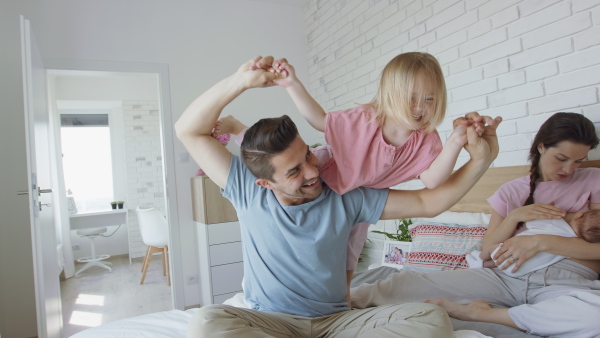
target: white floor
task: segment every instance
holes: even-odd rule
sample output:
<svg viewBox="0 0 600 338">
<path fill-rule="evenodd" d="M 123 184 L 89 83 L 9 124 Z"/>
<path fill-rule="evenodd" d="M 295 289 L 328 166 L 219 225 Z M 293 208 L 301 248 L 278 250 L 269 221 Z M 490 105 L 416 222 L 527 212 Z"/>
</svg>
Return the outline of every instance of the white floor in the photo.
<svg viewBox="0 0 600 338">
<path fill-rule="evenodd" d="M 63 313 L 63 329 L 64 337 L 68 337 L 87 328 L 96 326 L 117 320 L 144 314 L 172 309 L 171 289 L 167 284 L 167 277 L 163 276 L 162 261 L 162 255 L 154 255 L 143 285 L 140 285 L 143 258 L 134 259 L 130 266 L 128 256 L 109 257 L 106 261 L 112 262 L 112 272 L 98 267 L 93 267 L 85 271 L 78 277 L 74 277 L 61 282 L 61 290 Z M 83 266 L 83 263 L 76 263 L 76 271 Z"/>
</svg>

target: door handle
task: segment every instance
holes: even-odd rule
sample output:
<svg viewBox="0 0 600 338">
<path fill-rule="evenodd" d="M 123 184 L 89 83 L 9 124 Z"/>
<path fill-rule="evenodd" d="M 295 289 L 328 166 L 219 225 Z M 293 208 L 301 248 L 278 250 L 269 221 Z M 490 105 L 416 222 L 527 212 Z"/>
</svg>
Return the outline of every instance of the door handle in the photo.
<svg viewBox="0 0 600 338">
<path fill-rule="evenodd" d="M 39 211 L 42 211 L 42 206 L 46 206 L 49 207 L 52 205 L 48 203 L 46 203 L 38 202 L 39 206 Z"/>
<path fill-rule="evenodd" d="M 40 197 L 42 193 L 52 193 L 53 190 L 51 189 L 41 189 L 40 187 L 36 188 L 38 189 L 38 194 Z"/>
<path fill-rule="evenodd" d="M 17 195 L 28 195 L 28 191 L 17 191 Z"/>
</svg>

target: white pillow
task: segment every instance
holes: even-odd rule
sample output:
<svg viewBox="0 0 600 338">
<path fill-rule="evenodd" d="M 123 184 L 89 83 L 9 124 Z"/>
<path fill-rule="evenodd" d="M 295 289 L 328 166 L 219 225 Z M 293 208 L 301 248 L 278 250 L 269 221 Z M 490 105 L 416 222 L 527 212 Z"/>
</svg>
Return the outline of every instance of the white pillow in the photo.
<svg viewBox="0 0 600 338">
<path fill-rule="evenodd" d="M 447 211 L 435 217 L 431 218 L 412 218 L 413 224 L 426 222 L 449 223 L 453 224 L 470 225 L 476 224 L 486 226 L 488 225 L 492 214 L 481 213 L 456 212 Z"/>
</svg>

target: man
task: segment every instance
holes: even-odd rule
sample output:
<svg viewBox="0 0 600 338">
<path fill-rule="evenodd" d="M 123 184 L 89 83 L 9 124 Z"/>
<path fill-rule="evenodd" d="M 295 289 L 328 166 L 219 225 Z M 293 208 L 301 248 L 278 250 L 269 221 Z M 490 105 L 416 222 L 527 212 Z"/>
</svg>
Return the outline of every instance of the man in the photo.
<svg viewBox="0 0 600 338">
<path fill-rule="evenodd" d="M 360 188 L 339 196 L 321 183 L 316 165 L 317 160 L 299 135 L 294 124 L 287 116 L 260 120 L 247 131 L 241 147 L 243 161 L 230 153 L 210 134 L 223 108 L 247 89 L 273 86 L 282 75 L 270 68 L 273 57 L 257 57 L 243 64 L 236 73 L 219 82 L 195 100 L 185 111 L 175 125 L 177 135 L 195 160 L 212 180 L 223 189 L 223 195 L 232 201 L 240 220 L 244 257 L 245 280 L 244 284 L 245 296 L 253 309 L 240 309 L 222 305 L 203 307 L 191 320 L 188 336 L 233 337 L 295 337 L 310 336 L 347 337 L 370 336 L 421 337 L 451 335 L 452 328 L 445 313 L 431 304 L 417 303 L 385 306 L 351 311 L 345 299 L 346 291 L 345 256 L 348 237 L 353 225 L 360 222 L 375 222 L 379 219 L 395 219 L 439 214 L 458 201 L 484 173 L 499 152 L 495 130 L 498 123 L 486 127 L 481 137 L 474 126 L 468 126 L 466 148 L 472 158 L 441 186 L 433 190 L 394 191 Z"/>
</svg>

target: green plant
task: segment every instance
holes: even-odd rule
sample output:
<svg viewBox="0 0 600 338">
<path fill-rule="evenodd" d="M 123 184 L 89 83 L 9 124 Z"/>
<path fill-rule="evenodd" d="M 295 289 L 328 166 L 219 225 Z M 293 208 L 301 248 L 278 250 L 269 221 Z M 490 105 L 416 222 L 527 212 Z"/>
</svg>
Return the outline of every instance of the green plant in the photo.
<svg viewBox="0 0 600 338">
<path fill-rule="evenodd" d="M 370 232 L 381 234 L 384 235 L 390 239 L 397 241 L 402 241 L 411 242 L 412 240 L 411 235 L 410 237 L 409 227 L 412 223 L 412 219 L 399 219 L 394 221 L 397 225 L 397 229 L 395 234 L 382 231 L 378 231 L 374 230 Z"/>
<path fill-rule="evenodd" d="M 118 201 L 115 203 L 120 204 L 124 204 L 124 201 Z"/>
<path fill-rule="evenodd" d="M 114 205 L 119 204 L 115 201 L 110 202 L 111 205 Z"/>
<path fill-rule="evenodd" d="M 311 145 L 310 144 L 310 148 L 315 148 L 321 146 L 322 146 L 322 144 L 317 142 L 318 143 L 315 143 Z"/>
</svg>

